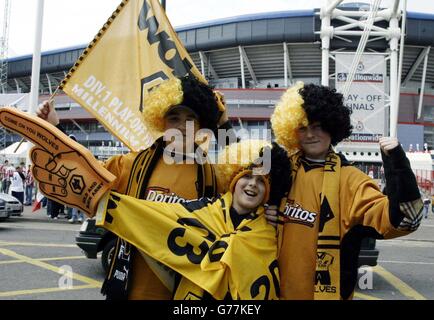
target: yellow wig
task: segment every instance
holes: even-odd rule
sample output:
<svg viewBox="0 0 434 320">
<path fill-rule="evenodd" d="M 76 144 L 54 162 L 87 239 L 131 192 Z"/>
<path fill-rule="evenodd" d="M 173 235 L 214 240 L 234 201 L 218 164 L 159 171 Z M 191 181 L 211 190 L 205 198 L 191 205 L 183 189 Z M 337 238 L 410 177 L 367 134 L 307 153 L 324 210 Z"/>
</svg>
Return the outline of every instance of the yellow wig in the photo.
<svg viewBox="0 0 434 320">
<path fill-rule="evenodd" d="M 181 104 L 183 100 L 183 94 L 181 80 L 177 78 L 172 78 L 161 83 L 159 86 L 155 87 L 145 96 L 143 101 L 146 109 L 144 119 L 147 126 L 151 131 L 152 133 L 157 134 L 164 131 L 164 117 L 170 107 Z"/>
<path fill-rule="evenodd" d="M 287 89 L 276 106 L 271 118 L 271 124 L 276 138 L 276 142 L 284 147 L 290 153 L 297 151 L 299 148 L 299 144 L 296 130 L 300 127 L 308 125 L 308 121 L 307 116 L 303 107 L 304 100 L 298 91 L 304 86 L 303 82 L 297 82 L 295 85 Z"/>
<path fill-rule="evenodd" d="M 264 147 L 269 146 L 271 149 L 271 143 L 265 140 L 255 140 L 246 140 L 231 144 L 224 149 L 219 155 L 218 159 L 218 163 L 216 167 L 216 173 L 218 184 L 219 192 L 222 193 L 229 191 L 233 192 L 237 181 L 246 174 L 251 173 L 255 165 L 254 161 L 261 157 L 261 152 Z M 264 198 L 264 202 L 268 200 L 270 187 L 267 174 L 266 185 L 266 194 Z"/>
</svg>

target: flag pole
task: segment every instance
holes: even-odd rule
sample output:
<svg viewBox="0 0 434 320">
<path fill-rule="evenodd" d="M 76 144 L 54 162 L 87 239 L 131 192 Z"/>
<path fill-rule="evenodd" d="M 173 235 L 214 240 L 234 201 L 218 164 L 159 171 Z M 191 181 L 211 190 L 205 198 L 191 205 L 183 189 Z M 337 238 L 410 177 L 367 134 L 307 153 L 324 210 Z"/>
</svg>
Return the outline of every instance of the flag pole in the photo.
<svg viewBox="0 0 434 320">
<path fill-rule="evenodd" d="M 43 21 L 44 0 L 38 0 L 37 2 L 36 19 L 35 32 L 34 47 L 32 63 L 31 89 L 30 94 L 30 101 L 29 106 L 28 113 L 33 114 L 35 111 L 38 103 L 40 74 L 41 52 L 42 28 Z"/>
<path fill-rule="evenodd" d="M 38 103 L 39 91 L 40 72 L 41 56 L 41 48 L 42 32 L 43 22 L 44 4 L 44 0 L 37 0 L 35 31 L 34 46 L 32 64 L 31 86 L 28 110 L 28 114 L 34 114 Z M 29 156 L 27 156 L 26 164 L 29 164 L 30 162 Z"/>
</svg>

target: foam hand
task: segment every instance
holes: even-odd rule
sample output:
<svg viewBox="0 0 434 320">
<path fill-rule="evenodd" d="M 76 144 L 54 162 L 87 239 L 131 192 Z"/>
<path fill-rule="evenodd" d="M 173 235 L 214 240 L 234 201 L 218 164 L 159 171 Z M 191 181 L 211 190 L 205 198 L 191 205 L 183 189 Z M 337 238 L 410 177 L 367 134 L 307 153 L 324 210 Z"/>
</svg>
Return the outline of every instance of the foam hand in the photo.
<svg viewBox="0 0 434 320">
<path fill-rule="evenodd" d="M 93 156 L 90 151 L 67 136 L 54 126 L 39 118 L 9 107 L 0 108 L 0 124 L 4 127 L 21 135 L 35 144 L 31 151 L 30 156 L 33 163 L 32 170 L 33 176 L 39 183 L 39 187 L 42 193 L 51 199 L 71 207 L 75 207 L 90 216 L 95 215 L 99 201 L 106 192 L 110 190 L 116 177 L 103 167 Z"/>
</svg>

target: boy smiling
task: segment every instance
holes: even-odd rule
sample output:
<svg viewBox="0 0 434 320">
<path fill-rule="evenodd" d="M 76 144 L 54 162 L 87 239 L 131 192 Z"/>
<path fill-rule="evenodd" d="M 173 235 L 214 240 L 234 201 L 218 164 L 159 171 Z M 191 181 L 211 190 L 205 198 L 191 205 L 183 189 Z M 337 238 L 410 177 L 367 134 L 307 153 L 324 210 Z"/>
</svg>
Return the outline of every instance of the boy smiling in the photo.
<svg viewBox="0 0 434 320">
<path fill-rule="evenodd" d="M 351 110 L 343 104 L 343 96 L 334 89 L 317 85 L 299 83 L 286 92 L 276 107 L 271 119 L 277 142 L 294 153 L 290 156 L 292 171 L 291 180 L 292 184 L 284 214 L 279 214 L 273 207 L 267 211 L 268 220 L 273 224 L 279 223 L 279 264 L 281 279 L 281 298 L 286 299 L 351 299 L 357 278 L 357 261 L 361 242 L 364 237 L 373 237 L 379 239 L 387 239 L 406 235 L 416 230 L 420 224 L 421 212 L 421 201 L 415 177 L 405 154 L 396 138 L 384 137 L 379 140 L 385 171 L 386 182 L 385 195 L 380 191 L 376 183 L 368 176 L 353 166 L 341 155 L 334 152 L 333 146 L 350 136 L 352 128 L 350 118 Z"/>
</svg>

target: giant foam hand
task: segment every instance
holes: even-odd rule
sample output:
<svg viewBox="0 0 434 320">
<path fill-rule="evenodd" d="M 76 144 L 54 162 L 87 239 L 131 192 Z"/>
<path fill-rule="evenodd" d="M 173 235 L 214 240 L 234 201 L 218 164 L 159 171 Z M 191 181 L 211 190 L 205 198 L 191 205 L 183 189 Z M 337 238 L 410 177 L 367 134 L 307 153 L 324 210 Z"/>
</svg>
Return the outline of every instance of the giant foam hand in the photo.
<svg viewBox="0 0 434 320">
<path fill-rule="evenodd" d="M 100 199 L 111 187 L 116 177 L 103 167 L 93 156 L 90 151 L 67 136 L 54 126 L 39 118 L 9 107 L 0 108 L 0 124 L 4 127 L 21 135 L 35 144 L 31 151 L 30 156 L 33 163 L 32 170 L 34 178 L 38 181 L 41 192 L 49 198 L 62 203 L 68 206 L 75 207 L 90 216 L 94 216 Z"/>
</svg>

